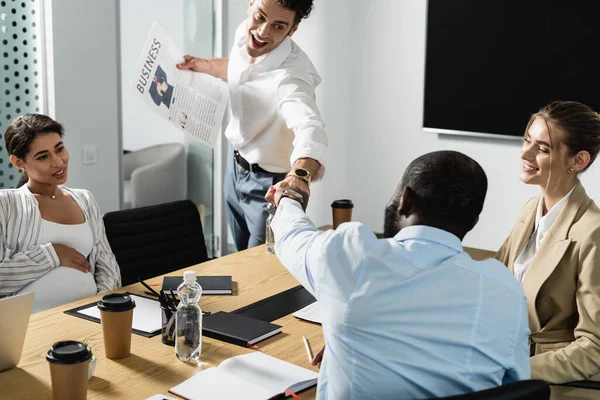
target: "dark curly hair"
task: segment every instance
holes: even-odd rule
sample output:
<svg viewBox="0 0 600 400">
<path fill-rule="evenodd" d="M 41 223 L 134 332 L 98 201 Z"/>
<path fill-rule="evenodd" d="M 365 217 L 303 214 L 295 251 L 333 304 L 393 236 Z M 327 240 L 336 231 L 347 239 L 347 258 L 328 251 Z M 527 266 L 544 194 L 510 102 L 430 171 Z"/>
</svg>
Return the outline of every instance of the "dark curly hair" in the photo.
<svg viewBox="0 0 600 400">
<path fill-rule="evenodd" d="M 480 165 L 476 161 L 462 153 L 454 151 L 436 151 L 420 156 L 409 164 L 405 171 L 400 184 L 400 188 L 409 188 L 412 194 L 411 204 L 417 211 L 423 224 L 439 228 L 450 232 L 462 239 L 475 225 L 483 207 L 488 185 L 486 174 Z M 387 209 L 384 224 L 384 230 L 387 237 L 392 237 L 397 233 L 395 221 L 402 191 L 398 190 Z"/>
<path fill-rule="evenodd" d="M 279 4 L 288 9 L 295 12 L 294 24 L 298 24 L 303 19 L 307 18 L 310 14 L 313 8 L 313 0 L 277 0 L 278 4 Z"/>
<path fill-rule="evenodd" d="M 6 149 L 9 155 L 13 155 L 24 160 L 30 149 L 30 145 L 39 134 L 46 133 L 56 133 L 63 137 L 64 133 L 64 129 L 62 125 L 48 116 L 40 114 L 25 114 L 12 120 L 7 128 L 5 132 L 5 143 Z M 29 180 L 26 172 L 22 171 L 17 187 L 24 185 Z"/>
</svg>

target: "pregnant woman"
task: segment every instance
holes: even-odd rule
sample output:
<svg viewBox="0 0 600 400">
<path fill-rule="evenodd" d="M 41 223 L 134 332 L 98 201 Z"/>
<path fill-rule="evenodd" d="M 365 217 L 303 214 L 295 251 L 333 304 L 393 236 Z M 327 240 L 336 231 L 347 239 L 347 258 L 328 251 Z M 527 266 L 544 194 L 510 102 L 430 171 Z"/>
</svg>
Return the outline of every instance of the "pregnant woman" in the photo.
<svg viewBox="0 0 600 400">
<path fill-rule="evenodd" d="M 120 270 L 107 240 L 103 223 L 98 206 L 90 192 L 82 189 L 72 189 L 62 185 L 67 181 L 69 155 L 62 140 L 64 130 L 61 124 L 44 115 L 26 114 L 13 120 L 5 132 L 5 144 L 12 164 L 22 172 L 18 187 L 0 191 L 0 297 L 18 293 L 35 292 L 34 312 L 121 287 Z"/>
</svg>

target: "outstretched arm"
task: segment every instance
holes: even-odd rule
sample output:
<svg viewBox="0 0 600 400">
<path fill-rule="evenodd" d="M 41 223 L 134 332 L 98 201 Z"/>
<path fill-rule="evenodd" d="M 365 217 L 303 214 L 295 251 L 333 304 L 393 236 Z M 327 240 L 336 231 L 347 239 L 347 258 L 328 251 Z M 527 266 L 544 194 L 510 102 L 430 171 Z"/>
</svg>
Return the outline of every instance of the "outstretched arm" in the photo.
<svg viewBox="0 0 600 400">
<path fill-rule="evenodd" d="M 184 56 L 184 63 L 177 64 L 177 68 L 181 70 L 191 70 L 196 72 L 205 73 L 224 80 L 227 81 L 227 74 L 229 58 L 222 58 L 204 59 L 185 54 Z"/>
</svg>

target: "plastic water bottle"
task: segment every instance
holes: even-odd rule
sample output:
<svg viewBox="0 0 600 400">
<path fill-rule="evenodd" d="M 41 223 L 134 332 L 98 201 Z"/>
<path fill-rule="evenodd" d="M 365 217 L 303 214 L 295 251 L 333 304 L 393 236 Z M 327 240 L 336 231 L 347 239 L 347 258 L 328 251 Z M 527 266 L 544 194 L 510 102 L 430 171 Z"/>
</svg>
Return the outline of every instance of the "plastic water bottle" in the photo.
<svg viewBox="0 0 600 400">
<path fill-rule="evenodd" d="M 271 227 L 271 223 L 276 211 L 275 207 L 271 203 L 267 203 L 267 209 L 269 213 L 266 222 L 266 246 L 267 252 L 271 254 L 275 254 L 275 249 L 274 234 Z"/>
<path fill-rule="evenodd" d="M 196 271 L 186 271 L 184 274 L 184 282 L 177 288 L 180 301 L 176 313 L 175 346 L 176 356 L 183 361 L 192 361 L 196 362 L 199 360 L 202 346 L 202 313 L 200 308 L 198 302 L 202 293 L 202 288 L 196 281 Z"/>
</svg>

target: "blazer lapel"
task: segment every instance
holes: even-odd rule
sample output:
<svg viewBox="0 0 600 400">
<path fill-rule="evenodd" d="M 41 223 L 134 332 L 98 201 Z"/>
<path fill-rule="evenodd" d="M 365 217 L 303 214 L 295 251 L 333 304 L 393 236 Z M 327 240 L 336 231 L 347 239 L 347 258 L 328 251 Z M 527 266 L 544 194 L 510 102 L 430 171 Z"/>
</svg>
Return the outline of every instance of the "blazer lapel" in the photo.
<svg viewBox="0 0 600 400">
<path fill-rule="evenodd" d="M 578 182 L 577 186 L 565 204 L 557 218 L 544 238 L 525 275 L 523 281 L 523 289 L 527 298 L 530 324 L 532 331 L 539 331 L 542 329 L 535 305 L 537 296 L 542 286 L 560 262 L 572 241 L 568 236 L 569 231 L 574 222 L 579 216 L 581 210 L 585 211 L 589 206 L 590 200 L 580 182 Z"/>
<path fill-rule="evenodd" d="M 514 263 L 519 255 L 526 245 L 533 232 L 536 214 L 537 206 L 541 199 L 541 195 L 537 202 L 532 202 L 532 207 L 530 211 L 526 213 L 524 218 L 519 220 L 519 228 L 513 232 L 513 239 L 515 245 L 511 246 L 511 252 L 509 255 L 509 260 L 508 267 L 510 272 L 514 275 Z"/>
</svg>

